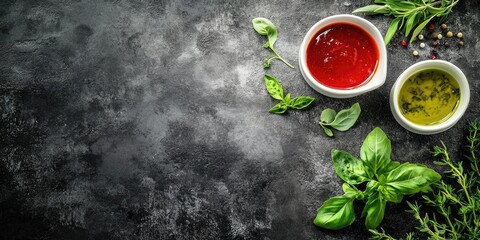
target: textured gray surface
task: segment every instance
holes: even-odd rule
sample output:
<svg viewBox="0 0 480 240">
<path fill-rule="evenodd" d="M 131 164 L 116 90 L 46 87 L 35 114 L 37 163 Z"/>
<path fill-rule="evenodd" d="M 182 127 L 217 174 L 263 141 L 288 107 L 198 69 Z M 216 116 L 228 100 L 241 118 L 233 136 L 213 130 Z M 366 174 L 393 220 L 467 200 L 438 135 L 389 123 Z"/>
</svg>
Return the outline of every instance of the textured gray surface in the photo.
<svg viewBox="0 0 480 240">
<path fill-rule="evenodd" d="M 466 123 L 479 116 L 479 54 L 480 8 L 476 1 L 462 1 L 447 22 L 454 29 L 464 32 L 466 47 L 439 51 L 440 57 L 459 66 L 470 80 L 472 99 L 465 116 L 455 127 L 444 133 L 432 136 L 419 136 L 402 129 L 391 116 L 388 103 L 389 90 L 397 76 L 410 65 L 428 57 L 428 49 L 420 51 L 422 56 L 416 59 L 411 56 L 412 45 L 407 51 L 399 45 L 400 35 L 387 47 L 389 58 L 387 83 L 378 90 L 356 98 L 340 100 L 321 96 L 308 87 L 297 68 L 293 70 L 276 61 L 269 70 L 262 69 L 262 60 L 269 52 L 261 47 L 266 38 L 256 35 L 251 26 L 251 19 L 258 16 L 270 18 L 281 31 L 275 48 L 287 59 L 296 65 L 298 49 L 305 33 L 318 20 L 333 14 L 346 13 L 371 1 L 320 1 L 164 1 L 92 0 L 24 1 L 2 0 L 0 4 L 0 233 L 2 239 L 349 239 L 366 239 L 368 234 L 359 218 L 348 229 L 334 232 L 316 228 L 312 223 L 317 208 L 328 198 L 340 193 L 341 182 L 334 173 L 329 156 L 331 148 L 345 149 L 357 154 L 363 138 L 376 126 L 382 127 L 392 140 L 394 159 L 432 165 L 431 148 L 441 140 L 445 141 L 455 157 L 460 157 Z M 264 90 L 263 73 L 274 74 L 293 95 L 310 95 L 319 99 L 310 111 L 292 111 L 282 117 L 266 112 L 275 103 Z M 337 132 L 334 139 L 327 138 L 316 122 L 323 108 L 345 108 L 358 101 L 363 111 L 357 124 L 346 133 Z M 414 228 L 413 219 L 405 212 L 406 204 L 390 204 L 382 226 L 397 237 Z M 384 34 L 388 25 L 387 17 L 368 17 Z M 355 209 L 361 211 L 361 203 Z"/>
</svg>

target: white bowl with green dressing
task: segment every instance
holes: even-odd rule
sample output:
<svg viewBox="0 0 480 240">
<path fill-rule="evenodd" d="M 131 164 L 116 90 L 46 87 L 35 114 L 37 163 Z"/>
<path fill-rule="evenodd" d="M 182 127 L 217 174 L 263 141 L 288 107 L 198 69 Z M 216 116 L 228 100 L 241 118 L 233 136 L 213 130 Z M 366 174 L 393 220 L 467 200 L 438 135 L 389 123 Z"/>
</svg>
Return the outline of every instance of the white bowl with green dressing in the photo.
<svg viewBox="0 0 480 240">
<path fill-rule="evenodd" d="M 456 124 L 464 114 L 468 106 L 470 99 L 470 90 L 468 81 L 462 71 L 456 66 L 449 62 L 441 60 L 427 60 L 415 64 L 411 66 L 400 75 L 391 89 L 390 98 L 390 105 L 393 116 L 401 126 L 410 131 L 418 134 L 427 135 L 436 134 L 447 130 Z"/>
</svg>

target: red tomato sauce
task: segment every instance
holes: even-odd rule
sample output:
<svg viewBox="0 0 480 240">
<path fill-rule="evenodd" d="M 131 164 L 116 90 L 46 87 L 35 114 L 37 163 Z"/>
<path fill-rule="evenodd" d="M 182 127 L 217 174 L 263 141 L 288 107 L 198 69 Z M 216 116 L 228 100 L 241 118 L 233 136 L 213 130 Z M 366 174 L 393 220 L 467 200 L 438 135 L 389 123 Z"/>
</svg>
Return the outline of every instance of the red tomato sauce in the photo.
<svg viewBox="0 0 480 240">
<path fill-rule="evenodd" d="M 347 23 L 334 23 L 319 30 L 309 42 L 306 53 L 306 62 L 312 76 L 321 84 L 332 88 L 341 89 L 350 89 L 359 86 L 368 82 L 375 72 L 379 61 L 379 49 L 372 36 L 364 30 L 357 26 Z"/>
</svg>

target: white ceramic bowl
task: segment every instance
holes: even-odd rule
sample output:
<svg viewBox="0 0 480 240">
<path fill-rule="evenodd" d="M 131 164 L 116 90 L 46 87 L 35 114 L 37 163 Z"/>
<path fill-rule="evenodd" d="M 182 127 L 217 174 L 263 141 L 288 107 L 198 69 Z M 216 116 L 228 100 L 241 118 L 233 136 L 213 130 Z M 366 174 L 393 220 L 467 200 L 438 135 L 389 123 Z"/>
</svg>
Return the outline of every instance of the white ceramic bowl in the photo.
<svg viewBox="0 0 480 240">
<path fill-rule="evenodd" d="M 383 38 L 378 29 L 370 22 L 360 17 L 346 14 L 336 15 L 325 18 L 313 25 L 307 33 L 300 47 L 299 58 L 299 62 L 300 70 L 304 78 L 309 85 L 318 92 L 326 96 L 334 98 L 350 98 L 367 92 L 375 89 L 383 85 L 385 82 L 387 71 L 387 53 Z M 316 33 L 321 29 L 331 24 L 338 23 L 343 23 L 349 23 L 357 26 L 361 28 L 371 35 L 377 44 L 379 52 L 379 59 L 377 68 L 370 80 L 366 83 L 351 89 L 336 89 L 323 85 L 314 79 L 307 66 L 306 59 L 306 51 L 309 43 Z"/>
<path fill-rule="evenodd" d="M 447 130 L 456 124 L 464 114 L 468 106 L 470 99 L 470 90 L 468 82 L 465 76 L 461 70 L 453 64 L 449 62 L 441 60 L 428 60 L 419 62 L 411 66 L 400 75 L 391 89 L 390 98 L 390 105 L 392 113 L 396 120 L 401 126 L 410 131 L 418 134 L 429 135 L 439 133 Z M 460 91 L 460 101 L 454 113 L 447 119 L 439 124 L 431 125 L 421 125 L 413 123 L 404 117 L 398 104 L 399 93 L 402 86 L 409 77 L 418 72 L 427 69 L 435 69 L 442 70 L 449 73 L 452 77 L 456 79 L 459 85 Z"/>
</svg>

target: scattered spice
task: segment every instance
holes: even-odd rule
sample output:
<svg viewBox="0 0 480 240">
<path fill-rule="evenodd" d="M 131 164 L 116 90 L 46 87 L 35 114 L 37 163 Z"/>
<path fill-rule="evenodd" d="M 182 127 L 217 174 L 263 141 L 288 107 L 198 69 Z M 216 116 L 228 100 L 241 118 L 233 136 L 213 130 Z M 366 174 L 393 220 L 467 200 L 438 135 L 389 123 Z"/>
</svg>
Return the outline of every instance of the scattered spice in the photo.
<svg viewBox="0 0 480 240">
<path fill-rule="evenodd" d="M 435 27 L 434 23 L 430 23 L 428 27 L 429 30 L 434 30 L 435 28 Z"/>
<path fill-rule="evenodd" d="M 419 55 L 418 51 L 414 50 L 412 54 L 414 55 L 412 56 L 418 56 Z"/>
<path fill-rule="evenodd" d="M 421 33 L 418 37 L 419 40 L 423 40 L 424 38 L 424 37 Z"/>
<path fill-rule="evenodd" d="M 421 42 L 423 43 L 420 43 L 420 48 L 425 48 L 425 43 Z"/>
<path fill-rule="evenodd" d="M 431 34 L 431 38 L 433 39 L 437 39 L 440 34 L 436 32 L 435 32 Z"/>
<path fill-rule="evenodd" d="M 457 34 L 458 39 L 459 38 L 463 38 L 463 34 L 460 32 L 458 33 Z"/>
<path fill-rule="evenodd" d="M 402 42 L 401 40 L 401 45 L 405 47 L 409 44 L 404 40 Z"/>
<path fill-rule="evenodd" d="M 433 60 L 437 59 L 438 58 L 434 55 L 432 55 L 431 58 Z"/>
<path fill-rule="evenodd" d="M 439 40 L 443 38 L 443 35 L 442 34 L 438 34 L 437 37 Z"/>
<path fill-rule="evenodd" d="M 448 28 L 447 27 L 447 26 L 444 22 L 442 25 L 441 23 L 441 28 L 444 29 Z"/>
<path fill-rule="evenodd" d="M 460 41 L 456 44 L 461 47 L 462 46 L 464 46 L 464 42 L 462 41 Z"/>
<path fill-rule="evenodd" d="M 437 40 L 433 42 L 432 45 L 434 47 L 438 46 L 439 44 L 439 42 Z"/>
<path fill-rule="evenodd" d="M 447 32 L 447 35 L 445 35 L 449 38 L 453 37 L 453 33 L 451 31 Z"/>
<path fill-rule="evenodd" d="M 448 48 L 450 47 L 450 43 L 446 41 L 445 40 L 444 45 L 447 49 Z"/>
</svg>

